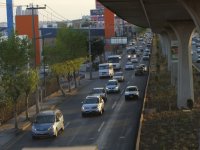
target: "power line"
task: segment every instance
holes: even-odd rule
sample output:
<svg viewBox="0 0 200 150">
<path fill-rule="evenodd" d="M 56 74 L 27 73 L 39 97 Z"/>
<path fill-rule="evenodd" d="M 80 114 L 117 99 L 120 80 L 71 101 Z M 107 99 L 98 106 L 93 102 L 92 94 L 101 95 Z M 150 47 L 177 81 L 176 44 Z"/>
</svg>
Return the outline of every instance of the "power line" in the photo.
<svg viewBox="0 0 200 150">
<path fill-rule="evenodd" d="M 48 8 L 56 14 L 65 20 L 67 20 L 67 19 L 58 13 L 54 10 L 48 6 L 46 7 Z"/>
<path fill-rule="evenodd" d="M 44 10 L 48 15 L 62 21 L 64 21 L 64 19 L 57 16 L 45 10 Z"/>
</svg>

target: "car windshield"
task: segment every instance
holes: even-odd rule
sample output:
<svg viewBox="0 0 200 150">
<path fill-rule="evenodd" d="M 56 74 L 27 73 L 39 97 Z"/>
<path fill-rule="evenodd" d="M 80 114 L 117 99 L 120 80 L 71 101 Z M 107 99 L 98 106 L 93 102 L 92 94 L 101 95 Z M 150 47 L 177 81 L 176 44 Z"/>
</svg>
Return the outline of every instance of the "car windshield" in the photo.
<svg viewBox="0 0 200 150">
<path fill-rule="evenodd" d="M 55 120 L 55 116 L 53 115 L 38 115 L 36 118 L 35 123 L 41 124 L 46 123 L 53 123 Z"/>
<path fill-rule="evenodd" d="M 118 76 L 122 76 L 124 74 L 121 72 L 117 72 L 113 75 Z"/>
<path fill-rule="evenodd" d="M 105 65 L 103 66 L 99 66 L 99 70 L 109 69 L 109 65 Z"/>
<path fill-rule="evenodd" d="M 99 102 L 98 99 L 99 98 L 87 98 L 86 100 L 85 98 L 84 104 L 95 104 Z"/>
<path fill-rule="evenodd" d="M 125 90 L 127 91 L 137 91 L 137 88 L 133 87 L 130 87 Z"/>
<path fill-rule="evenodd" d="M 109 85 L 117 85 L 117 82 L 115 81 L 110 81 L 106 84 Z"/>
<path fill-rule="evenodd" d="M 103 89 L 94 89 L 93 88 L 92 93 L 103 93 Z"/>
<path fill-rule="evenodd" d="M 128 62 L 125 64 L 130 65 L 132 64 L 132 62 Z"/>
</svg>

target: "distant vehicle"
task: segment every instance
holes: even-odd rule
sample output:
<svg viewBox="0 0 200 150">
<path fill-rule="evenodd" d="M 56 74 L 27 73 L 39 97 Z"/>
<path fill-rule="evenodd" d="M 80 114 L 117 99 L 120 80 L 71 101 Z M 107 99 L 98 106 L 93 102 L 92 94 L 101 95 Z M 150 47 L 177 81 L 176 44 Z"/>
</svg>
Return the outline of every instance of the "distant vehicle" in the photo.
<svg viewBox="0 0 200 150">
<path fill-rule="evenodd" d="M 56 109 L 57 110 L 51 110 L 43 111 L 37 114 L 36 118 L 32 126 L 32 138 L 42 137 L 51 136 L 57 137 L 58 134 L 60 130 L 64 130 L 64 119 L 63 115 L 60 110 Z"/>
<path fill-rule="evenodd" d="M 46 66 L 41 66 L 39 71 L 41 75 L 42 74 L 45 74 L 46 76 L 50 73 L 50 69 L 48 65 L 44 65 Z"/>
<path fill-rule="evenodd" d="M 135 68 L 142 68 L 144 72 L 148 72 L 148 67 L 144 64 L 140 64 Z"/>
<path fill-rule="evenodd" d="M 131 57 L 131 62 L 134 63 L 138 63 L 138 58 L 133 57 L 132 59 Z"/>
<path fill-rule="evenodd" d="M 89 114 L 97 114 L 102 115 L 104 111 L 104 100 L 100 97 L 102 96 L 87 96 L 83 102 L 82 103 L 81 111 L 82 115 L 82 117 L 84 117 Z"/>
<path fill-rule="evenodd" d="M 200 55 L 198 55 L 196 62 L 196 63 L 200 63 Z"/>
<path fill-rule="evenodd" d="M 119 81 L 119 82 L 123 82 L 124 80 L 124 76 L 123 72 L 115 72 L 114 77 L 113 75 L 113 79 L 115 79 Z"/>
<path fill-rule="evenodd" d="M 135 76 L 142 75 L 146 74 L 145 73 L 144 69 L 142 67 L 139 67 L 135 68 Z"/>
<path fill-rule="evenodd" d="M 121 69 L 121 56 L 119 55 L 110 55 L 112 56 L 108 56 L 108 63 L 112 63 L 114 70 L 118 70 Z"/>
<path fill-rule="evenodd" d="M 125 70 L 133 70 L 134 68 L 134 64 L 132 62 L 128 61 L 125 66 Z"/>
<path fill-rule="evenodd" d="M 126 90 L 125 91 L 125 99 L 126 101 L 132 99 L 139 99 L 139 90 L 137 86 L 127 86 Z"/>
<path fill-rule="evenodd" d="M 200 53 L 200 47 L 197 47 L 196 50 L 197 53 Z"/>
<path fill-rule="evenodd" d="M 95 87 L 97 88 L 93 88 L 91 94 L 91 95 L 95 96 L 93 95 L 99 96 L 100 95 L 103 99 L 105 103 L 107 100 L 107 95 L 106 91 L 104 87 Z"/>
<path fill-rule="evenodd" d="M 143 55 L 142 60 L 144 61 L 148 61 L 150 59 L 149 55 Z"/>
<path fill-rule="evenodd" d="M 119 93 L 120 91 L 120 85 L 118 81 L 113 79 L 111 80 L 109 80 L 106 85 L 106 92 L 109 93 Z"/>
<path fill-rule="evenodd" d="M 106 77 L 111 77 L 109 78 L 113 77 L 114 73 L 114 71 L 112 63 L 102 63 L 104 64 L 99 64 L 99 78 Z"/>
</svg>

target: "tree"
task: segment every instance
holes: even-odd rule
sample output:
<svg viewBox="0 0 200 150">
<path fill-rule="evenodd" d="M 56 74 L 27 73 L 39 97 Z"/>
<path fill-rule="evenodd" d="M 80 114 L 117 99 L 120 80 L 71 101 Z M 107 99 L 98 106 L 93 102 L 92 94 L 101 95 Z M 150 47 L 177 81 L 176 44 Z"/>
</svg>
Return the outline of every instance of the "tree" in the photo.
<svg viewBox="0 0 200 150">
<path fill-rule="evenodd" d="M 103 40 L 98 38 L 94 38 L 93 40 L 92 38 L 91 44 L 91 48 L 92 62 L 94 61 L 96 57 L 102 55 L 104 52 L 104 41 Z"/>
<path fill-rule="evenodd" d="M 45 49 L 44 54 L 47 63 L 50 64 L 52 73 L 56 78 L 60 89 L 61 90 L 63 95 L 65 96 L 65 92 L 60 83 L 60 78 L 67 78 L 69 83 L 70 81 L 70 77 L 73 73 L 74 68 L 76 68 L 74 63 L 70 63 L 71 60 L 82 58 L 86 57 L 88 53 L 87 50 L 87 37 L 85 33 L 85 32 L 77 30 L 70 28 L 60 28 L 58 32 L 56 39 L 56 45 L 53 47 L 49 47 Z"/>
<path fill-rule="evenodd" d="M 25 72 L 22 72 L 20 76 L 21 78 L 21 84 L 24 84 L 21 86 L 23 91 L 25 92 L 26 106 L 26 120 L 29 120 L 29 115 L 28 111 L 29 105 L 29 98 L 30 94 L 34 92 L 36 90 L 39 80 L 38 72 L 37 71 L 33 69 L 30 69 Z"/>
<path fill-rule="evenodd" d="M 26 38 L 21 38 L 14 33 L 7 38 L 9 39 L 2 39 L 0 42 L 0 61 L 1 67 L 2 83 L 2 87 L 3 87 L 5 91 L 6 97 L 12 100 L 14 104 L 15 127 L 16 128 L 18 128 L 17 117 L 17 102 L 20 95 L 22 91 L 21 90 L 22 86 L 21 81 L 21 75 L 20 77 L 21 72 L 25 72 L 23 71 L 27 69 L 27 66 L 31 57 L 31 45 L 28 39 Z"/>
</svg>

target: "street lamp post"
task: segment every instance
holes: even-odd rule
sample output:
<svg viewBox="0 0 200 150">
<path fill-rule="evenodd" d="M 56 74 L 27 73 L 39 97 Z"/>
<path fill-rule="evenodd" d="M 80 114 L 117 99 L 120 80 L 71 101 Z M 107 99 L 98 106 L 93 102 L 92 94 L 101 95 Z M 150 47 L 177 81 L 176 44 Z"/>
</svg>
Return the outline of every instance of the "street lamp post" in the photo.
<svg viewBox="0 0 200 150">
<path fill-rule="evenodd" d="M 92 61 L 91 48 L 91 30 L 90 32 L 91 27 L 89 24 L 89 57 L 90 69 L 89 67 L 90 80 L 92 79 Z"/>
</svg>

